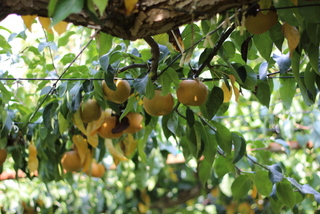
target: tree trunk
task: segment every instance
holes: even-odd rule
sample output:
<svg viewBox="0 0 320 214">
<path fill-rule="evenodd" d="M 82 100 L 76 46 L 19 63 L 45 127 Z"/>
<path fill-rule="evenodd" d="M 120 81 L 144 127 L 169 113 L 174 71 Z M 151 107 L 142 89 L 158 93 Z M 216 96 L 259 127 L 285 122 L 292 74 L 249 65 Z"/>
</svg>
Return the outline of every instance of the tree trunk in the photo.
<svg viewBox="0 0 320 214">
<path fill-rule="evenodd" d="M 162 33 L 164 33 L 182 25 L 190 23 L 197 20 L 205 19 L 209 19 L 217 14 L 233 8 L 238 8 L 242 6 L 257 1 L 255 0 L 139 0 L 135 11 L 130 15 L 125 15 L 124 10 L 123 0 L 109 0 L 108 6 L 103 16 L 99 17 L 99 19 L 103 25 L 95 23 L 84 10 L 78 14 L 73 14 L 67 17 L 65 21 L 70 22 L 76 25 L 80 25 L 93 28 L 100 28 L 104 32 L 123 39 L 134 40 Z M 48 13 L 47 7 L 50 0 L 0 0 L 0 21 L 10 14 L 27 15 L 35 15 L 47 17 Z"/>
</svg>

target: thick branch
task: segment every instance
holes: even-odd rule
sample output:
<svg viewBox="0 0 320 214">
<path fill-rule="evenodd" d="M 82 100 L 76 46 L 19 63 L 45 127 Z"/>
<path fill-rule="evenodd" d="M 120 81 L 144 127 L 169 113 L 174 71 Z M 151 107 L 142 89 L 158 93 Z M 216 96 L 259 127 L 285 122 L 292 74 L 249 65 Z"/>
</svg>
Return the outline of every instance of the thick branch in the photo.
<svg viewBox="0 0 320 214">
<path fill-rule="evenodd" d="M 136 12 L 128 16 L 123 13 L 123 0 L 109 0 L 109 4 L 103 16 L 99 17 L 100 21 L 105 24 L 101 26 L 93 21 L 85 12 L 70 15 L 65 21 L 70 22 L 74 24 L 88 27 L 99 28 L 104 32 L 124 39 L 134 40 L 166 32 L 176 28 L 182 25 L 190 23 L 194 20 L 209 19 L 218 13 L 224 12 L 229 9 L 241 7 L 242 5 L 254 2 L 257 0 L 171 0 L 140 0 Z M 0 0 L 0 21 L 10 14 L 48 16 L 47 6 L 50 0 Z"/>
</svg>

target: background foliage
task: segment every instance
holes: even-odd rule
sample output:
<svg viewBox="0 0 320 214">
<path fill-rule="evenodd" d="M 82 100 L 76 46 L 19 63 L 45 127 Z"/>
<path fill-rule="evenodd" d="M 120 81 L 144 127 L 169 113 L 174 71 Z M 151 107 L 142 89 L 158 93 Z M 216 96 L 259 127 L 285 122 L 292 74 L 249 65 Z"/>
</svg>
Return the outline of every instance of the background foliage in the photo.
<svg viewBox="0 0 320 214">
<path fill-rule="evenodd" d="M 165 35 L 155 37 L 160 49 L 158 72 L 155 80 L 148 67 L 153 56 L 149 46 L 144 40 L 127 41 L 87 28 L 68 25 L 67 30 L 49 32 L 50 25 L 40 24 L 39 17 L 31 22 L 33 27 L 42 27 L 48 30 L 30 32 L 27 28 L 20 32 L 0 26 L 1 79 L 0 84 L 1 132 L 0 146 L 8 150 L 8 159 L 0 169 L 5 172 L 12 170 L 25 172 L 26 177 L 15 180 L 4 180 L 0 183 L 2 211 L 10 213 L 29 211 L 45 213 L 146 213 L 263 213 L 311 213 L 317 209 L 320 201 L 319 182 L 320 113 L 319 108 L 319 43 L 320 39 L 318 7 L 295 7 L 295 1 L 272 1 L 278 13 L 279 21 L 268 32 L 253 36 L 240 25 L 233 28 L 232 23 L 237 22 L 236 18 L 229 18 L 232 11 L 218 15 L 210 20 L 199 21 L 180 28 L 185 53 L 175 51 Z M 102 178 L 92 178 L 83 173 L 64 173 L 61 167 L 60 160 L 64 152 L 72 148 L 72 136 L 80 133 L 73 121 L 73 116 L 81 104 L 93 96 L 103 109 L 112 108 L 118 115 L 124 115 L 128 112 L 138 112 L 144 115 L 143 130 L 133 134 L 137 147 L 127 161 L 121 161 L 114 170 L 113 158 L 100 138 L 97 148 L 90 148 L 98 162 L 102 162 L 108 170 Z M 209 90 L 207 102 L 198 108 L 178 104 L 175 93 L 181 79 L 196 77 L 203 79 Z M 141 101 L 144 96 L 152 98 L 156 86 L 161 86 L 164 93 L 172 93 L 175 98 L 175 108 L 170 114 L 160 117 L 149 116 L 144 110 Z M 127 79 L 132 87 L 133 94 L 126 103 L 119 105 L 106 101 L 102 94 L 101 80 L 111 84 L 114 77 Z M 39 165 L 36 174 L 28 168 L 30 142 L 36 146 Z M 282 30 L 284 23 L 288 23 L 295 32 L 285 34 Z M 233 93 L 230 101 L 223 102 L 230 90 L 222 90 L 224 83 Z M 168 162 L 171 155 L 185 158 L 182 162 Z M 124 136 L 113 141 L 114 146 L 119 149 L 120 143 L 125 140 Z M 53 15 L 52 23 L 58 23 L 67 13 L 60 16 Z M 290 41 L 298 39 L 299 43 L 293 49 Z M 52 10 L 59 11 L 58 3 Z M 304 5 L 304 1 L 298 1 L 298 5 Z M 133 64 L 142 65 L 129 67 Z"/>
</svg>

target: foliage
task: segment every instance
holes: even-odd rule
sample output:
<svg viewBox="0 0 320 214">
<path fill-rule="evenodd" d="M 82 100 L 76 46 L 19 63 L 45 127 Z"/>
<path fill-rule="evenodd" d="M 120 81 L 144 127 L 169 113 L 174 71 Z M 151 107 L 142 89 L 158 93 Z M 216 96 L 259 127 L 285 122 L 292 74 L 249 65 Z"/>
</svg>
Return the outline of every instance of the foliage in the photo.
<svg viewBox="0 0 320 214">
<path fill-rule="evenodd" d="M 228 13 L 181 27 L 181 37 L 185 52 L 179 53 L 166 41 L 160 41 L 167 36 L 160 37 L 159 54 L 158 68 L 155 72 L 150 70 L 154 63 L 154 54 L 144 40 L 126 41 L 88 28 L 71 26 L 61 35 L 45 31 L 34 40 L 27 29 L 21 32 L 13 32 L 1 26 L 0 49 L 2 67 L 0 87 L 1 129 L 0 148 L 6 147 L 9 157 L 1 170 L 22 170 L 28 177 L 17 180 L 24 190 L 13 180 L 2 181 L 0 187 L 3 194 L 0 199 L 3 209 L 10 213 L 20 212 L 30 206 L 40 213 L 92 213 L 97 212 L 120 213 L 215 213 L 247 213 L 251 211 L 271 213 L 312 211 L 317 209 L 320 202 L 319 183 L 320 112 L 317 107 L 319 100 L 319 44 L 320 38 L 318 13 L 319 7 L 294 7 L 277 11 L 279 18 L 278 23 L 265 33 L 252 36 L 243 28 L 234 24 L 239 21 L 237 17 L 229 18 Z M 105 165 L 108 171 L 102 179 L 90 178 L 82 172 L 64 173 L 60 163 L 63 153 L 73 147 L 72 137 L 84 133 L 74 122 L 74 117 L 82 102 L 95 98 L 103 109 L 111 109 L 121 119 L 129 112 L 139 112 L 144 116 L 143 129 L 129 137 L 128 133 L 108 144 L 99 136 L 98 146 L 88 145 L 95 159 Z M 206 103 L 198 107 L 188 106 L 178 103 L 175 93 L 181 79 L 199 77 L 208 87 L 209 93 Z M 152 98 L 156 88 L 161 88 L 163 94 L 172 93 L 175 98 L 175 106 L 171 113 L 160 117 L 150 116 L 143 110 L 142 97 Z M 116 104 L 106 100 L 102 91 L 102 80 L 114 88 L 114 77 L 128 80 L 132 89 L 131 97 L 124 104 Z M 71 1 L 51 1 L 49 7 L 53 26 L 71 13 L 81 11 L 85 1 Z M 29 169 L 29 144 L 37 147 L 36 159 L 32 151 L 33 160 L 39 161 L 37 173 Z M 121 148 L 129 142 L 135 145 L 132 153 L 122 160 L 116 159 L 115 152 L 125 153 Z M 292 1 L 273 1 L 275 8 L 293 6 Z M 178 157 L 184 156 L 184 163 L 168 163 L 172 154 Z M 88 1 L 98 6 L 100 12 L 104 10 L 106 4 Z M 22 43 L 20 49 L 14 50 L 12 45 L 16 42 Z M 11 72 L 17 68 L 24 70 L 23 75 Z M 73 8 L 66 13 L 65 6 Z M 307 4 L 298 0 L 298 5 Z M 10 69 L 4 65 L 9 61 Z M 223 99 L 232 96 L 230 101 Z M 39 24 L 36 18 L 34 26 Z"/>
</svg>

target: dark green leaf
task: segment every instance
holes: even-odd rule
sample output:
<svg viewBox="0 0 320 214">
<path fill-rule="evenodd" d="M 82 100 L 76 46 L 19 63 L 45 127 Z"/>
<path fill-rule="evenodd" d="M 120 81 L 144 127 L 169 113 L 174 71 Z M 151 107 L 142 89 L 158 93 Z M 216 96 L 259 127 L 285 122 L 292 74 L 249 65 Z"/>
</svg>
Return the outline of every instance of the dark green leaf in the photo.
<svg viewBox="0 0 320 214">
<path fill-rule="evenodd" d="M 186 111 L 186 116 L 188 125 L 191 127 L 193 126 L 195 122 L 194 113 L 190 108 L 187 108 Z"/>
<path fill-rule="evenodd" d="M 282 25 L 278 22 L 277 21 L 276 25 L 275 25 L 269 30 L 270 36 L 271 39 L 276 46 L 280 51 L 282 51 L 282 47 L 284 40 L 284 36 L 282 32 Z"/>
<path fill-rule="evenodd" d="M 299 7 L 300 5 L 302 6 L 298 8 L 301 15 L 307 22 L 314 23 L 320 23 L 320 19 L 319 12 L 320 10 L 319 1 L 315 0 L 312 1 L 312 0 L 307 1 L 303 0 L 299 0 L 298 3 Z M 305 5 L 310 5 L 310 7 L 302 7 Z M 314 6 L 317 5 L 319 6 Z"/>
<path fill-rule="evenodd" d="M 231 187 L 232 193 L 234 200 L 238 200 L 246 196 L 247 196 L 248 192 L 251 188 L 252 184 L 251 180 L 245 175 L 239 175 L 233 182 Z"/>
<path fill-rule="evenodd" d="M 292 69 L 293 75 L 298 84 L 299 87 L 302 94 L 304 100 L 307 105 L 311 105 L 314 103 L 310 98 L 307 91 L 305 86 L 302 81 L 300 75 L 300 55 L 295 51 L 293 51 L 292 58 Z"/>
<path fill-rule="evenodd" d="M 291 8 L 289 7 L 295 6 L 291 0 L 282 0 L 280 1 L 274 1 L 274 7 L 276 8 L 283 7 L 287 7 L 287 9 L 283 10 L 277 10 L 278 15 L 281 20 L 288 23 L 289 24 L 293 26 L 297 26 L 299 25 L 299 21 L 297 19 L 297 14 L 294 13 L 298 11 L 297 10 L 293 8 Z"/>
<path fill-rule="evenodd" d="M 220 107 L 223 103 L 223 92 L 221 88 L 216 86 L 214 86 L 211 91 L 205 104 L 206 110 L 204 115 L 208 120 L 212 119 L 219 109 Z"/>
<path fill-rule="evenodd" d="M 235 132 L 232 132 L 231 134 L 234 147 L 234 158 L 232 163 L 236 163 L 243 157 L 246 152 L 246 142 L 242 135 L 239 134 Z"/>
<path fill-rule="evenodd" d="M 43 115 L 43 122 L 46 128 L 50 130 L 52 129 L 52 120 L 54 117 L 56 110 L 58 106 L 58 103 L 56 102 L 52 102 L 50 103 L 44 108 Z"/>
<path fill-rule="evenodd" d="M 257 83 L 255 94 L 257 98 L 261 104 L 267 106 L 265 107 L 269 107 L 270 101 L 270 95 L 271 97 L 270 88 L 268 82 L 262 81 L 263 80 L 258 80 Z"/>
<path fill-rule="evenodd" d="M 216 137 L 218 144 L 220 147 L 225 153 L 230 154 L 231 152 L 232 144 L 232 140 L 231 133 L 228 128 L 227 128 L 221 124 L 215 121 L 211 121 L 211 123 L 216 129 Z"/>
<path fill-rule="evenodd" d="M 309 46 L 309 47 L 307 51 L 308 57 L 309 57 L 310 63 L 314 71 L 319 75 L 320 75 L 319 60 L 319 43 L 316 45 L 315 45 L 311 43 Z"/>
</svg>

